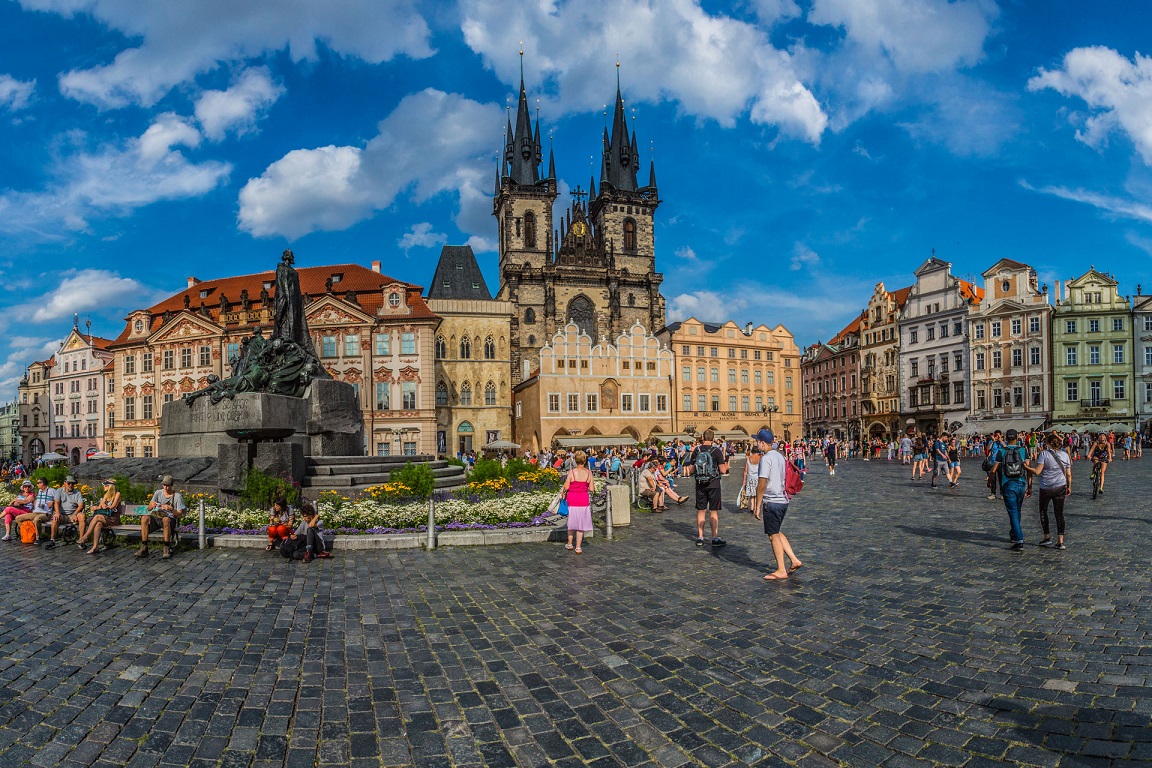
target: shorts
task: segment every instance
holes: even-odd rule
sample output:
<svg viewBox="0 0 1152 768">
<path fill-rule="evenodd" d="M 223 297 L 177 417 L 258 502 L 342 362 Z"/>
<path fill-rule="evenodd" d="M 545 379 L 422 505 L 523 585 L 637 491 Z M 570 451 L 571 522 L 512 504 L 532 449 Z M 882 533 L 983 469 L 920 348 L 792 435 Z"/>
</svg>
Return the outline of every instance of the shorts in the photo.
<svg viewBox="0 0 1152 768">
<path fill-rule="evenodd" d="M 960 464 L 959 460 L 954 462 L 949 462 L 948 465 L 949 468 L 960 468 Z"/>
<path fill-rule="evenodd" d="M 151 530 L 163 531 L 163 522 L 166 517 L 162 515 L 153 515 L 149 514 L 141 516 L 141 521 L 143 521 L 145 517 L 150 518 L 150 522 L 149 526 Z M 179 523 L 175 518 L 172 518 L 172 530 L 174 530 Z"/>
<path fill-rule="evenodd" d="M 656 491 L 650 488 L 640 491 L 639 496 L 647 498 L 652 498 L 656 495 Z"/>
<path fill-rule="evenodd" d="M 935 459 L 933 465 L 933 473 L 943 473 L 947 471 L 949 464 L 946 460 Z"/>
<path fill-rule="evenodd" d="M 710 488 L 706 486 L 697 485 L 696 492 L 696 510 L 719 511 L 721 508 L 721 489 L 718 487 Z"/>
<path fill-rule="evenodd" d="M 922 454 L 918 453 L 914 455 L 914 460 L 919 461 L 925 460 L 927 458 L 925 454 Z"/>
<path fill-rule="evenodd" d="M 769 502 L 763 502 L 761 509 L 762 513 L 765 534 L 770 536 L 781 533 L 780 532 L 783 521 L 788 509 L 788 504 L 775 503 Z"/>
</svg>

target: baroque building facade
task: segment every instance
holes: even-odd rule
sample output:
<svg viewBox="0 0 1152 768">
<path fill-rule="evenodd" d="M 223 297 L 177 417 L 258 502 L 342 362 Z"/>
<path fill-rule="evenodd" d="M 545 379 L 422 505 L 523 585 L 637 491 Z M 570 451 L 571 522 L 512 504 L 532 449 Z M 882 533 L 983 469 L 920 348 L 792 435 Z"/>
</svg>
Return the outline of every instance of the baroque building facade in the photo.
<svg viewBox="0 0 1152 768">
<path fill-rule="evenodd" d="M 46 452 L 50 434 L 50 419 L 51 407 L 49 399 L 49 376 L 54 363 L 54 357 L 43 361 L 37 361 L 30 364 L 19 384 L 17 394 L 20 425 L 20 458 L 28 464 L 33 464 Z"/>
<path fill-rule="evenodd" d="M 49 443 L 51 450 L 67 457 L 72 465 L 80 464 L 91 454 L 105 449 L 107 391 L 113 378 L 113 355 L 109 350 L 110 340 L 83 334 L 76 323 L 53 358 L 53 365 L 48 372 L 50 409 Z"/>
<path fill-rule="evenodd" d="M 862 426 L 860 400 L 860 344 L 862 317 L 857 317 L 827 343 L 817 343 L 806 349 L 800 364 L 803 370 L 806 437 L 834 436 L 838 439 L 856 439 L 860 437 Z"/>
<path fill-rule="evenodd" d="M 1152 430 L 1152 295 L 1142 295 L 1142 286 L 1138 284 L 1136 296 L 1132 300 L 1133 357 L 1134 369 L 1134 405 L 1136 413 L 1136 422 L 1140 431 L 1146 434 Z"/>
<path fill-rule="evenodd" d="M 860 398 L 862 433 L 868 437 L 881 437 L 890 438 L 900 433 L 899 338 L 897 323 L 911 289 L 911 286 L 889 292 L 881 281 L 876 286 L 861 317 L 860 330 Z"/>
<path fill-rule="evenodd" d="M 493 300 L 470 246 L 444 246 L 427 296 L 430 309 L 441 319 L 435 338 L 435 399 L 438 454 L 453 455 L 479 449 L 495 441 L 511 437 L 511 356 L 510 333 L 513 308 L 511 302 Z"/>
<path fill-rule="evenodd" d="M 540 350 L 538 368 L 527 361 L 524 380 L 513 388 L 513 436 L 523 449 L 536 451 L 546 447 L 599 447 L 609 445 L 628 445 L 665 438 L 672 433 L 671 384 L 675 362 L 672 352 L 638 322 L 611 344 L 596 341 L 573 322 L 567 324 Z"/>
<path fill-rule="evenodd" d="M 914 429 L 927 434 L 938 434 L 962 429 L 969 412 L 968 347 L 966 332 L 969 307 L 983 300 L 984 290 L 951 274 L 951 263 L 937 258 L 934 254 L 915 271 L 916 280 L 910 291 L 899 322 L 901 407 L 905 432 Z"/>
<path fill-rule="evenodd" d="M 1052 413 L 1050 328 L 1052 311 L 1047 290 L 1039 288 L 1036 271 L 1027 264 L 1004 258 L 983 273 L 984 290 L 982 299 L 971 306 L 968 315 L 968 334 L 970 349 L 971 411 L 965 430 L 985 434 L 1011 428 L 1021 431 L 1039 428 L 1047 422 Z"/>
<path fill-rule="evenodd" d="M 654 214 L 659 204 L 654 165 L 650 163 L 648 185 L 638 183 L 639 149 L 635 133 L 629 136 L 621 91 L 617 90 L 611 133 L 605 128 L 602 145 L 599 191 L 593 178 L 587 190 L 575 188 L 570 209 L 554 220 L 553 206 L 558 193 L 555 164 L 550 150 L 547 175 L 543 175 L 539 119 L 533 127 L 522 77 L 515 126 L 509 121 L 493 194 L 493 214 L 497 218 L 500 283 L 497 299 L 513 304 L 511 327 L 512 383 L 521 381 L 526 361 L 536 366 L 541 349 L 570 322 L 598 343 L 608 343 L 638 323 L 651 332 L 665 326 L 665 301 L 659 290 L 663 277 L 655 268 Z"/>
<path fill-rule="evenodd" d="M 788 438 L 802 432 L 800 407 L 800 353 L 791 332 L 781 324 L 771 328 L 765 324 L 738 326 L 732 320 L 722 324 L 706 323 L 693 318 L 667 325 L 655 334 L 673 353 L 678 371 L 673 380 L 673 431 L 699 435 L 710 428 L 723 439 L 746 440 L 764 426 Z"/>
<path fill-rule="evenodd" d="M 426 455 L 436 452 L 433 355 L 434 335 L 439 319 L 425 304 L 422 287 L 398 281 L 381 273 L 378 260 L 370 268 L 352 264 L 298 268 L 305 305 L 305 316 L 317 352 L 330 376 L 353 384 L 360 400 L 368 452 L 378 455 Z M 276 283 L 273 271 L 204 281 L 190 276 L 185 290 L 149 308 L 130 313 L 123 333 L 107 347 L 115 357 L 115 394 L 107 450 L 117 456 L 156 456 L 162 409 L 188 392 L 207 386 L 209 375 L 227 377 L 242 340 L 257 332 L 269 334 L 273 326 L 272 293 Z"/>
<path fill-rule="evenodd" d="M 1054 308 L 1052 334 L 1054 398 L 1052 421 L 1082 429 L 1087 425 L 1135 428 L 1132 314 L 1130 300 L 1119 294 L 1117 281 L 1110 275 L 1093 269 L 1067 282 L 1062 290 L 1057 282 L 1057 300 Z"/>
</svg>

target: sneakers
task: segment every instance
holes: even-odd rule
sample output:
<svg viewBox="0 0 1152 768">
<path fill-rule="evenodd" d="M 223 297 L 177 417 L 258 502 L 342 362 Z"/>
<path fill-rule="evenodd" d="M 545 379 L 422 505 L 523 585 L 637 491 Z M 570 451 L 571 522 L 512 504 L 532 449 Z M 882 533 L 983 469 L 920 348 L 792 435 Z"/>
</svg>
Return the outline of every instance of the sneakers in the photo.
<svg viewBox="0 0 1152 768">
<path fill-rule="evenodd" d="M 168 545 L 164 545 L 162 553 L 162 559 L 171 559 L 171 547 Z"/>
<path fill-rule="evenodd" d="M 6 535 L 1 538 L 0 537 L 0 541 L 11 541 L 13 540 L 11 535 Z"/>
<path fill-rule="evenodd" d="M 320 551 L 316 556 L 317 559 L 322 559 L 331 558 L 332 554 L 327 551 Z"/>
<path fill-rule="evenodd" d="M 1022 551 L 1024 548 L 1024 542 L 1017 542 L 1012 544 L 1011 549 L 1013 551 Z"/>
<path fill-rule="evenodd" d="M 313 559 L 313 555 L 311 551 L 306 551 L 306 552 L 303 558 L 303 563 L 310 563 Z"/>
<path fill-rule="evenodd" d="M 987 497 L 988 500 L 994 500 L 998 497 L 994 494 L 989 494 Z"/>
<path fill-rule="evenodd" d="M 722 539 L 718 538 L 713 538 L 711 541 L 711 545 L 713 548 L 717 548 L 725 546 L 726 542 Z"/>
<path fill-rule="evenodd" d="M 702 547 L 704 544 L 704 539 L 702 538 L 697 538 L 694 544 L 698 547 Z"/>
<path fill-rule="evenodd" d="M 149 554 L 147 544 L 143 544 L 135 555 L 136 558 L 147 558 Z"/>
<path fill-rule="evenodd" d="M 1062 542 L 1060 542 L 1055 545 L 1055 549 L 1060 550 L 1065 550 L 1067 549 L 1066 545 Z"/>
<path fill-rule="evenodd" d="M 1043 547 L 1049 547 L 1053 545 L 1053 540 L 1049 537 L 1045 537 L 1042 541 L 1038 542 L 1038 546 Z"/>
<path fill-rule="evenodd" d="M 55 541 L 50 539 L 45 545 L 44 548 L 48 550 L 54 549 L 57 545 Z"/>
</svg>

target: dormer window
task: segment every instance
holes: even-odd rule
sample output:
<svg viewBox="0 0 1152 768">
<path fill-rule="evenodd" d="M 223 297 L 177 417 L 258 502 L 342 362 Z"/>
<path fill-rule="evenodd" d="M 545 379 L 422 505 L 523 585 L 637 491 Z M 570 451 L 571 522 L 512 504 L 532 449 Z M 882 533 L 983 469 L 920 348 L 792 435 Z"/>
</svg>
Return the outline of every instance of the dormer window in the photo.
<svg viewBox="0 0 1152 768">
<path fill-rule="evenodd" d="M 264 281 L 262 284 L 262 288 L 265 290 L 269 290 L 273 287 L 274 283 L 271 281 Z"/>
<path fill-rule="evenodd" d="M 395 309 L 399 307 L 401 302 L 401 298 L 399 292 L 391 292 L 388 297 L 388 303 L 390 308 Z"/>
<path fill-rule="evenodd" d="M 206 289 L 202 289 L 199 293 L 199 297 L 202 299 L 207 298 L 210 292 Z"/>
<path fill-rule="evenodd" d="M 343 277 L 342 273 L 338 273 L 331 276 L 332 282 L 334 284 L 340 283 Z"/>
</svg>

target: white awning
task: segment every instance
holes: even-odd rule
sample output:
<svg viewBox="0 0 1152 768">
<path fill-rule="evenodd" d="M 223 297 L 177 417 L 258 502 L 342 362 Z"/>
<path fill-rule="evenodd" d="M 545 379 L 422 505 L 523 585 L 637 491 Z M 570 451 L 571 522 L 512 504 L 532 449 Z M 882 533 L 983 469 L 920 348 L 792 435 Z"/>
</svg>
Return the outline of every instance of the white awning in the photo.
<svg viewBox="0 0 1152 768">
<path fill-rule="evenodd" d="M 991 419 L 967 422 L 958 431 L 963 434 L 990 434 L 998 430 L 1005 432 L 1010 429 L 1014 429 L 1019 432 L 1031 431 L 1042 427 L 1045 421 L 1045 417 L 1027 417 L 1023 418 L 1009 418 Z"/>
<path fill-rule="evenodd" d="M 562 448 L 579 448 L 633 446 L 638 442 L 635 438 L 629 435 L 594 435 L 590 436 L 562 437 L 555 440 L 556 444 Z"/>
</svg>

